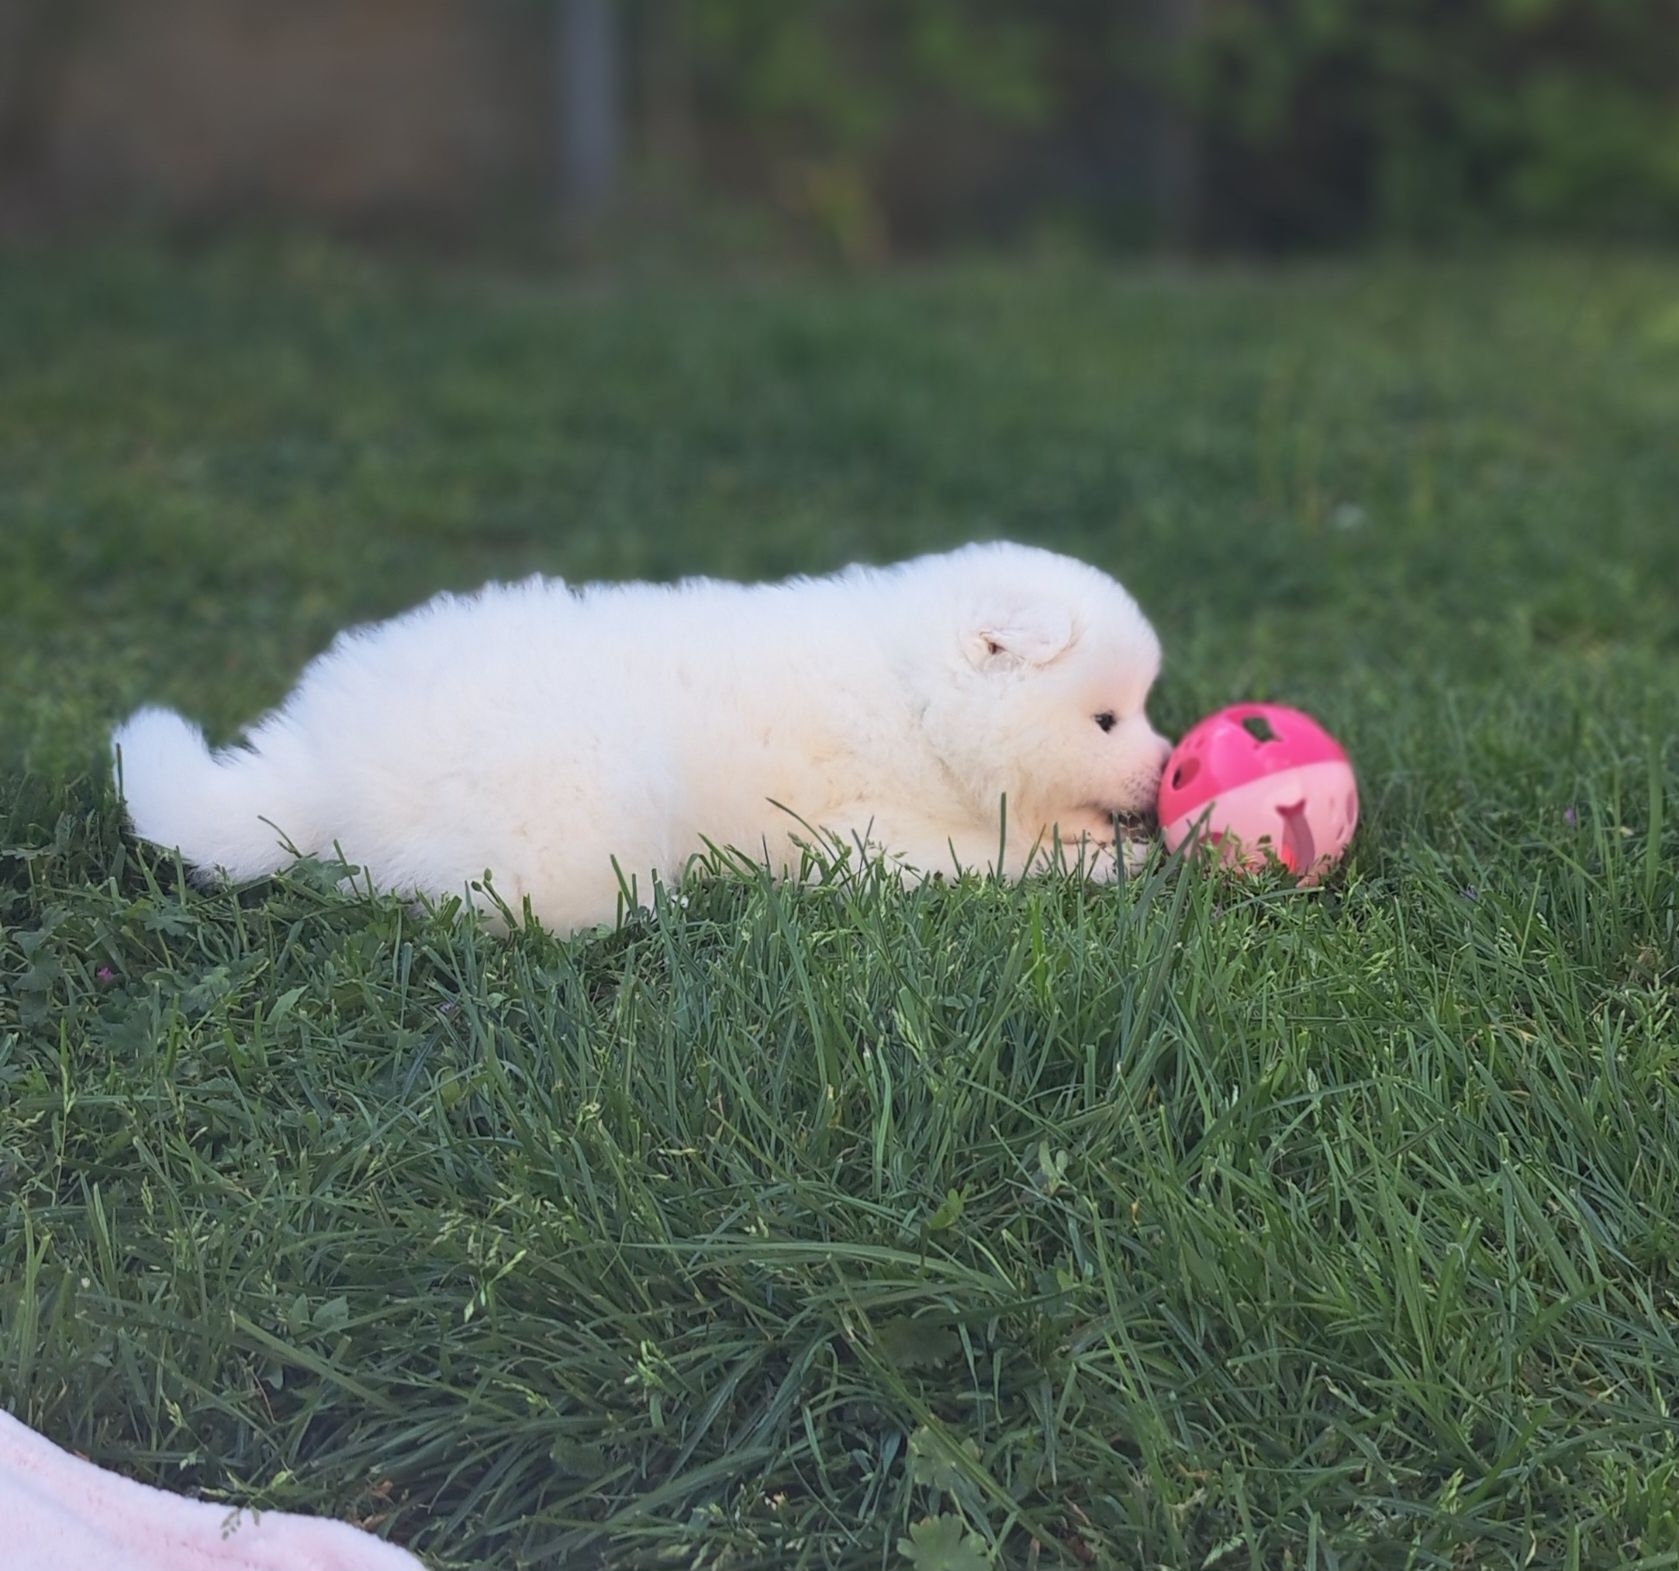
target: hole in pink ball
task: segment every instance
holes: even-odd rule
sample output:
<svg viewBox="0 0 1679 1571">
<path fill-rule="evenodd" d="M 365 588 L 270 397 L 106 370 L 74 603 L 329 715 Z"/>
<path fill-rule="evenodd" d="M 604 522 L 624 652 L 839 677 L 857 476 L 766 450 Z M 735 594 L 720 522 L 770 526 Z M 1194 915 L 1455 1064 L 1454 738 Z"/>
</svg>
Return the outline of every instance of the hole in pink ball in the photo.
<svg viewBox="0 0 1679 1571">
<path fill-rule="evenodd" d="M 1243 728 L 1258 742 L 1265 743 L 1278 740 L 1278 735 L 1265 716 L 1255 713 L 1245 718 L 1240 722 Z"/>
<path fill-rule="evenodd" d="M 1316 858 L 1315 839 L 1305 813 L 1307 802 L 1303 799 L 1294 804 L 1280 805 L 1277 810 L 1284 820 L 1284 829 L 1282 855 L 1292 870 L 1297 872 L 1311 868 Z"/>
<path fill-rule="evenodd" d="M 1192 756 L 1185 759 L 1176 766 L 1172 775 L 1171 784 L 1174 789 L 1180 789 L 1193 781 L 1200 772 L 1201 759 Z"/>
</svg>

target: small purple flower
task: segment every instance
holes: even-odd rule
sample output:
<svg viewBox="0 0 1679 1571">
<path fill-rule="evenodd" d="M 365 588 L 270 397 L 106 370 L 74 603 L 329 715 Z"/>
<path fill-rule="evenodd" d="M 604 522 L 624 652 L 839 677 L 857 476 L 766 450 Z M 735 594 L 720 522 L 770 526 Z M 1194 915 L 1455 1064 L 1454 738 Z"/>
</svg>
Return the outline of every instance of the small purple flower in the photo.
<svg viewBox="0 0 1679 1571">
<path fill-rule="evenodd" d="M 1562 815 L 1564 823 L 1571 828 L 1577 827 L 1578 821 L 1578 814 L 1575 806 L 1569 806 L 1564 810 Z"/>
<path fill-rule="evenodd" d="M 102 985 L 112 985 L 116 980 L 116 974 L 110 966 L 100 966 L 96 972 L 96 980 Z"/>
</svg>

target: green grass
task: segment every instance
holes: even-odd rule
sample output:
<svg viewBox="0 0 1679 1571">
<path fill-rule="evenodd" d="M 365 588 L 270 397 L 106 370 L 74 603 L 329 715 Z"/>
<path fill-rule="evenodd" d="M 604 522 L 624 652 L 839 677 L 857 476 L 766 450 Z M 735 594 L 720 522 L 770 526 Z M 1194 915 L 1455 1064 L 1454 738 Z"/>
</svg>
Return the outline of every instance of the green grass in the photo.
<svg viewBox="0 0 1679 1571">
<path fill-rule="evenodd" d="M 161 1485 L 369 1521 L 443 1566 L 1247 1567 L 1679 1566 L 1679 788 L 1679 264 L 1635 257 L 1176 276 L 1068 266 L 927 273 L 882 282 L 575 289 L 513 277 L 431 273 L 299 248 L 0 259 L 0 1401 L 62 1443 Z M 192 892 L 174 865 L 125 841 L 99 758 L 104 728 L 141 699 L 178 703 L 226 734 L 273 700 L 336 627 L 493 574 L 780 573 L 994 535 L 1053 543 L 1118 570 L 1162 626 L 1170 665 L 1155 717 L 1171 730 L 1238 697 L 1303 703 L 1344 735 L 1362 768 L 1367 822 L 1345 872 L 1321 893 L 1213 881 L 1159 864 L 1123 888 L 879 888 L 867 874 L 798 892 L 727 878 L 612 936 L 566 943 L 340 897 L 317 870 L 238 892 Z"/>
</svg>

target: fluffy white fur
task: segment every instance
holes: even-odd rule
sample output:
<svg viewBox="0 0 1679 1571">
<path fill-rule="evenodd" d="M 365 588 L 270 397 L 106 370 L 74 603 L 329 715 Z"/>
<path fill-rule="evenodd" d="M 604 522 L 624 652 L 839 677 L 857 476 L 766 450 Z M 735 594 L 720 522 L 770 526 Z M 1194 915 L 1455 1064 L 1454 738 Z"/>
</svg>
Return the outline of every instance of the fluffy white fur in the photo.
<svg viewBox="0 0 1679 1571">
<path fill-rule="evenodd" d="M 181 852 L 200 871 L 245 879 L 279 870 L 294 854 L 343 855 L 379 888 L 438 896 L 467 892 L 489 872 L 499 898 L 562 931 L 614 918 L 623 879 L 674 881 L 706 843 L 736 849 L 784 874 L 795 869 L 813 828 L 893 857 L 914 874 L 990 868 L 998 861 L 1000 805 L 1007 798 L 1006 874 L 1019 876 L 1060 845 L 1096 876 L 1112 876 L 1118 854 L 1113 816 L 1150 811 L 1168 748 L 1144 714 L 1161 655 L 1155 634 L 1126 590 L 1097 569 L 1035 548 L 992 544 L 829 577 L 753 586 L 716 581 L 576 586 L 542 578 L 439 598 L 388 622 L 345 632 L 307 668 L 287 702 L 252 728 L 244 746 L 211 753 L 200 730 L 171 711 L 142 709 L 115 732 L 119 779 L 138 835 Z"/>
</svg>

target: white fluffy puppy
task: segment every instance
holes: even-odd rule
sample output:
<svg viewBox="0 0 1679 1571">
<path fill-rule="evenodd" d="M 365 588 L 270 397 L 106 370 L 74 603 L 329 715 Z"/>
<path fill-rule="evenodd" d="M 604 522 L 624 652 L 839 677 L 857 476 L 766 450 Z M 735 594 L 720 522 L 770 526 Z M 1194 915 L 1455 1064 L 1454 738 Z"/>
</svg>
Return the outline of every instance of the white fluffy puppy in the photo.
<svg viewBox="0 0 1679 1571">
<path fill-rule="evenodd" d="M 297 853 L 344 856 L 380 889 L 437 896 L 466 893 L 488 873 L 499 899 L 562 932 L 614 918 L 623 880 L 673 882 L 705 844 L 733 848 L 783 874 L 797 869 L 813 829 L 885 855 L 918 874 L 994 868 L 1018 876 L 1061 847 L 1096 876 L 1112 876 L 1118 855 L 1114 817 L 1150 812 L 1168 748 L 1144 714 L 1161 655 L 1155 634 L 1129 593 L 1098 569 L 1042 550 L 1001 543 L 764 586 L 705 580 L 576 586 L 544 578 L 438 598 L 394 620 L 345 632 L 305 670 L 291 698 L 250 730 L 245 745 L 211 753 L 200 730 L 170 711 L 142 709 L 115 732 L 119 780 L 137 834 L 179 852 L 201 872 L 245 879 L 279 870 Z"/>
</svg>

